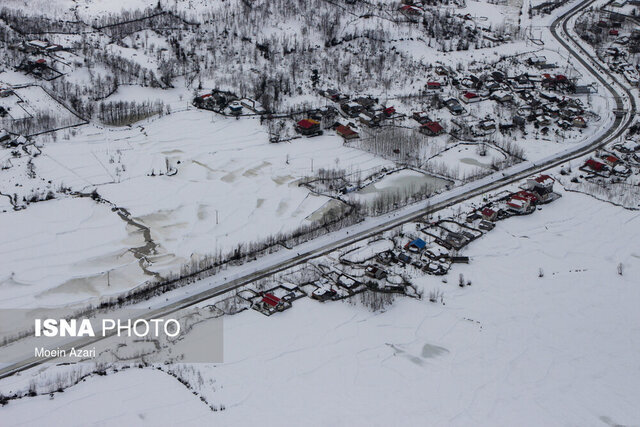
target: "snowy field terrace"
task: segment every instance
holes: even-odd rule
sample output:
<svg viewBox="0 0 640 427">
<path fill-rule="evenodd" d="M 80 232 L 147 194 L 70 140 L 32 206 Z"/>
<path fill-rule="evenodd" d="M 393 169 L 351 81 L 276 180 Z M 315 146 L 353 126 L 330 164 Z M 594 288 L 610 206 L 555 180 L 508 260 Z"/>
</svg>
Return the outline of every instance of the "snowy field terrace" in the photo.
<svg viewBox="0 0 640 427">
<path fill-rule="evenodd" d="M 145 254 L 148 270 L 155 272 L 174 270 L 195 256 L 229 251 L 240 243 L 253 241 L 309 223 L 309 217 L 331 199 L 313 194 L 298 185 L 299 179 L 320 168 L 341 168 L 366 172 L 386 166 L 391 168 L 391 163 L 359 150 L 343 147 L 341 138 L 330 135 L 280 144 L 269 144 L 266 132 L 257 119 L 226 119 L 207 112 L 191 110 L 172 114 L 133 128 L 81 128 L 75 136 L 45 146 L 43 154 L 33 159 L 38 176 L 77 191 L 88 193 L 95 189 L 109 204 L 95 204 L 89 199 L 70 198 L 36 203 L 23 211 L 3 213 L 13 226 L 0 230 L 0 240 L 11 261 L 0 263 L 0 300 L 21 306 L 35 298 L 42 304 L 80 301 L 99 295 L 116 293 L 151 278 L 137 264 L 129 250 L 151 243 L 157 246 Z M 125 208 L 135 223 L 151 229 L 150 238 L 145 240 L 140 228 L 109 210 L 114 206 Z M 35 221 L 45 228 L 47 232 L 33 233 Z"/>
</svg>

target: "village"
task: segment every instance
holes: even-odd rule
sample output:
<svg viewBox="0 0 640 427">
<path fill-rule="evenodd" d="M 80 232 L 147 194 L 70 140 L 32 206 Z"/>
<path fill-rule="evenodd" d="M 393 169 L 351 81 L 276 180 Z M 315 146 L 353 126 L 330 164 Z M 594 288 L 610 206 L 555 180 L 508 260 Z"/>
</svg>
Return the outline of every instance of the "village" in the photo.
<svg viewBox="0 0 640 427">
<path fill-rule="evenodd" d="M 265 121 L 281 121 L 277 126 L 269 126 L 272 142 L 289 141 L 297 136 L 312 137 L 322 134 L 326 130 L 331 130 L 346 141 L 369 136 L 378 128 L 399 126 L 412 128 L 429 138 L 447 134 L 458 140 L 490 140 L 495 133 L 511 134 L 517 131 L 525 135 L 532 133 L 543 137 L 552 134 L 569 139 L 572 132 L 581 132 L 588 124 L 599 120 L 598 114 L 588 110 L 588 95 L 598 92 L 596 85 L 584 83 L 574 71 L 575 78 L 552 72 L 563 66 L 547 61 L 544 56 L 531 55 L 478 68 L 477 72 L 461 73 L 445 65 L 435 65 L 424 87 L 415 96 L 427 110 L 408 111 L 400 106 L 406 100 L 396 99 L 398 105 L 367 95 L 348 95 L 334 89 L 319 90 L 318 95 L 329 101 L 325 106 L 303 112 L 283 114 L 266 112 L 257 101 L 219 90 L 199 95 L 193 99 L 194 106 L 233 116 L 262 115 Z M 282 122 L 283 117 L 293 117 L 294 123 Z M 519 74 L 510 74 L 509 69 L 521 69 Z M 510 111 L 506 118 L 497 112 Z"/>
<path fill-rule="evenodd" d="M 433 302 L 442 303 L 443 291 L 432 292 L 429 296 L 423 296 L 412 283 L 412 279 L 420 275 L 442 276 L 441 284 L 448 283 L 447 275 L 453 264 L 473 262 L 464 253 L 464 248 L 493 229 L 498 222 L 514 216 L 530 215 L 561 196 L 553 190 L 555 179 L 548 175 L 539 175 L 526 181 L 515 191 L 504 191 L 484 197 L 476 203 L 470 205 L 472 210 L 465 212 L 458 210 L 453 215 L 442 218 L 430 215 L 404 225 L 367 240 L 352 244 L 304 264 L 238 290 L 234 295 L 218 302 L 216 306 L 229 315 L 251 308 L 267 316 L 292 308 L 296 300 L 306 297 L 322 302 L 337 301 L 347 299 L 362 293 L 381 295 L 368 300 L 374 305 L 377 298 L 388 298 L 394 295 L 403 295 L 413 298 L 427 297 Z M 459 279 L 459 287 L 472 286 L 472 281 Z"/>
</svg>

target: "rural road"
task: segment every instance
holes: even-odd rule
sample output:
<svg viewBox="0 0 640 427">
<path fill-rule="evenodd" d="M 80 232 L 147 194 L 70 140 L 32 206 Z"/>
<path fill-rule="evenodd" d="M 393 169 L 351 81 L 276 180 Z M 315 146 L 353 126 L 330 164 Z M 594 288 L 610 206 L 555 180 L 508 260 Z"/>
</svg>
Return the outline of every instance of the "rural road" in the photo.
<svg viewBox="0 0 640 427">
<path fill-rule="evenodd" d="M 428 200 L 399 211 L 393 216 L 386 216 L 372 224 L 357 224 L 347 229 L 350 233 L 347 237 L 335 239 L 329 243 L 317 239 L 299 249 L 299 253 L 292 251 L 292 256 L 285 260 L 277 259 L 274 263 L 256 271 L 156 309 L 148 311 L 144 317 L 146 319 L 166 317 L 176 312 L 287 269 L 385 231 L 493 190 L 556 166 L 593 151 L 620 137 L 631 124 L 636 112 L 635 100 L 627 88 L 619 84 L 610 71 L 593 61 L 590 54 L 575 41 L 568 32 L 567 23 L 574 15 L 593 4 L 596 0 L 586 0 L 580 2 L 557 18 L 550 27 L 551 33 L 566 50 L 578 61 L 614 96 L 617 111 L 627 110 L 624 114 L 616 115 L 614 122 L 603 134 L 591 141 L 561 152 L 535 163 L 524 163 L 495 174 L 489 179 L 482 179 L 433 197 Z M 0 379 L 53 360 L 34 357 L 30 354 L 6 367 L 0 369 Z M 93 338 L 82 338 L 74 339 L 58 347 L 62 349 L 79 348 L 88 346 L 106 338 L 100 336 Z"/>
</svg>

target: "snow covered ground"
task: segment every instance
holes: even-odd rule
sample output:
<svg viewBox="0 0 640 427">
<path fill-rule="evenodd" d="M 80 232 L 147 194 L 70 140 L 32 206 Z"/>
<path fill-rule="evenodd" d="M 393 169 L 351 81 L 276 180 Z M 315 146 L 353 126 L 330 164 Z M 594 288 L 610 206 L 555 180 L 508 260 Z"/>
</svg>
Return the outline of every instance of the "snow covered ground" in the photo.
<svg viewBox="0 0 640 427">
<path fill-rule="evenodd" d="M 32 402 L 24 401 L 16 403 L 13 414 L 4 414 L 11 418 L 1 417 L 4 425 L 26 426 L 57 425 L 75 426 L 98 425 L 143 425 L 168 426 L 180 424 L 189 425 L 203 425 L 211 415 L 210 410 L 195 396 L 173 377 L 159 371 L 134 369 L 116 375 L 93 378 L 74 387 L 72 392 L 59 394 L 54 400 L 46 396 L 40 397 Z M 32 404 L 37 402 L 36 407 Z"/>
<path fill-rule="evenodd" d="M 105 205 L 99 205 L 87 198 L 54 200 L 37 204 L 24 211 L 15 212 L 11 211 L 3 214 L 0 251 L 3 261 L 0 265 L 0 308 L 18 308 L 38 304 L 66 304 L 94 296 L 121 291 L 143 280 L 137 261 L 129 248 L 145 245 L 141 233 L 125 223 Z M 109 281 L 106 272 L 110 271 Z"/>
<path fill-rule="evenodd" d="M 95 189 L 109 203 L 97 206 L 88 199 L 39 202 L 22 211 L 5 213 L 13 226 L 0 229 L 0 242 L 4 242 L 11 263 L 0 263 L 0 301 L 11 298 L 19 307 L 28 301 L 19 298 L 37 297 L 40 304 L 71 303 L 133 287 L 149 278 L 149 274 L 136 266 L 135 259 L 128 250 L 146 244 L 140 230 L 109 210 L 113 207 L 125 207 L 135 222 L 151 229 L 150 238 L 156 249 L 144 254 L 149 262 L 148 269 L 154 272 L 174 271 L 193 257 L 228 251 L 240 243 L 253 241 L 309 223 L 310 219 L 319 219 L 329 198 L 315 195 L 297 184 L 301 178 L 320 168 L 342 168 L 349 171 L 360 170 L 364 172 L 392 166 L 391 162 L 354 148 L 343 147 L 341 138 L 334 135 L 299 139 L 283 144 L 269 144 L 266 131 L 256 119 L 235 120 L 192 109 L 174 113 L 131 128 L 100 128 L 85 126 L 57 143 L 49 143 L 33 162 L 38 175 L 36 179 L 12 176 L 14 169 L 0 172 L 7 182 L 20 182 L 19 188 L 12 185 L 10 191 L 26 191 L 53 180 L 49 187 L 61 186 L 86 193 Z M 33 233 L 32 218 L 39 218 L 38 226 L 49 232 Z M 111 271 L 111 286 L 107 287 L 106 271 Z M 45 250 L 51 244 L 58 245 L 56 251 Z M 63 246 L 70 248 L 65 256 L 60 250 Z M 16 285 L 37 283 L 37 287 Z M 62 291 L 63 298 L 56 297 Z"/>
<path fill-rule="evenodd" d="M 502 220 L 490 234 L 472 243 L 465 253 L 473 259 L 469 265 L 455 266 L 444 283 L 433 275 L 415 279 L 426 293 L 437 288 L 444 293 L 444 305 L 400 297 L 382 313 L 373 313 L 359 304 L 358 299 L 324 303 L 306 299 L 297 301 L 292 309 L 267 318 L 253 310 L 225 317 L 225 364 L 192 366 L 181 373 L 201 396 L 224 411 L 211 412 L 204 403 L 187 410 L 156 404 L 164 399 L 164 386 L 173 392 L 178 402 L 191 397 L 172 388 L 158 372 L 131 370 L 104 377 L 92 377 L 49 400 L 46 396 L 12 402 L 0 409 L 0 418 L 14 426 L 47 413 L 56 414 L 51 425 L 63 425 L 79 408 L 110 407 L 122 397 L 120 393 L 108 395 L 103 391 L 114 383 L 140 391 L 118 410 L 131 425 L 154 423 L 134 416 L 133 406 L 143 413 L 152 407 L 154 420 L 180 421 L 184 425 L 220 424 L 229 425 L 279 425 L 305 419 L 305 425 L 633 425 L 640 417 L 636 402 L 640 394 L 640 372 L 637 367 L 640 333 L 637 305 L 640 295 L 637 278 L 640 267 L 640 253 L 629 236 L 636 234 L 640 215 L 575 193 L 562 192 L 563 197 L 533 215 Z M 113 414 L 101 410 L 82 412 L 84 423 L 113 423 Z M 0 381 L 3 393 L 37 373 L 25 373 L 26 377 Z M 457 287 L 458 273 L 474 284 L 464 288 Z M 622 277 L 616 272 L 619 262 L 624 266 Z M 267 418 L 264 414 L 285 414 Z"/>
</svg>

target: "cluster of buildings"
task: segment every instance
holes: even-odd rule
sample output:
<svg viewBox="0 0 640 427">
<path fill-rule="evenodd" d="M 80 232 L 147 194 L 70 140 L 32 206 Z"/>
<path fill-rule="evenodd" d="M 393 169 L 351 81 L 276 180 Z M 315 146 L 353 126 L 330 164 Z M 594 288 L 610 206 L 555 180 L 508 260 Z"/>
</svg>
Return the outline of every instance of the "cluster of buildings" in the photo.
<svg viewBox="0 0 640 427">
<path fill-rule="evenodd" d="M 615 176 L 625 178 L 631 175 L 632 171 L 628 164 L 618 156 L 606 151 L 598 151 L 595 156 L 589 158 L 585 162 L 579 169 L 591 175 L 603 177 L 608 177 Z"/>
<path fill-rule="evenodd" d="M 484 221 L 480 228 L 493 227 L 485 223 L 494 221 L 514 215 L 522 215 L 532 213 L 535 209 L 537 205 L 549 203 L 560 196 L 552 191 L 555 180 L 547 174 L 528 179 L 521 190 L 507 195 L 496 201 L 483 206 L 467 216 L 467 222 L 472 222 L 478 220 Z"/>
<path fill-rule="evenodd" d="M 222 114 L 234 116 L 247 115 L 259 115 L 268 113 L 259 102 L 250 98 L 242 98 L 231 92 L 214 89 L 210 92 L 203 93 L 197 96 L 193 99 L 193 105 L 199 108 L 214 111 Z"/>
<path fill-rule="evenodd" d="M 545 71 L 538 75 L 524 73 L 511 77 L 499 71 L 485 72 L 478 76 L 472 74 L 461 78 L 452 78 L 452 82 L 460 91 L 460 101 L 464 104 L 471 104 L 490 99 L 500 103 L 508 103 L 518 110 L 513 117 L 511 126 L 522 127 L 528 122 L 533 123 L 535 127 L 548 131 L 548 127 L 554 123 L 561 129 L 578 128 L 583 128 L 587 126 L 583 104 L 579 98 L 571 97 L 570 94 L 587 94 L 593 91 L 591 86 L 585 85 L 578 85 L 575 80 L 561 74 L 552 74 Z M 444 105 L 454 114 L 459 115 L 462 110 L 461 104 L 452 99 L 444 101 Z M 544 67 L 547 63 L 544 57 L 534 56 L 528 60 L 538 67 Z M 495 128 L 494 122 L 480 125 L 483 130 L 490 130 Z"/>
</svg>

